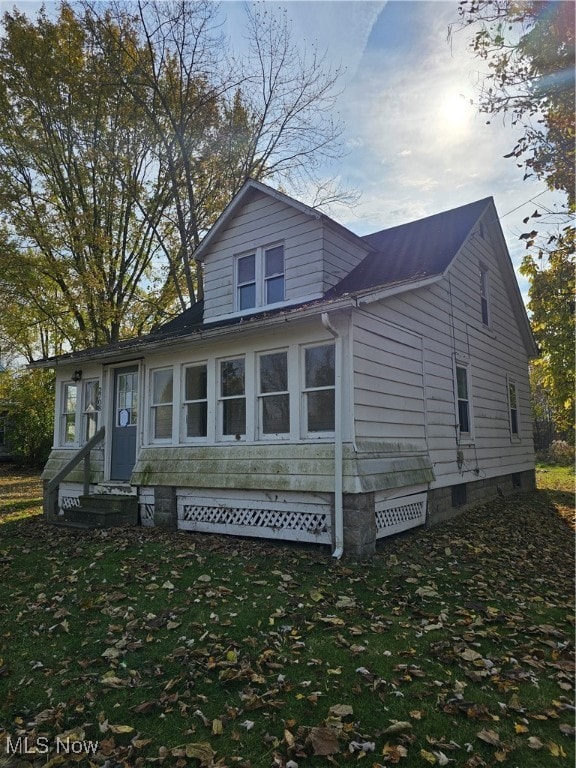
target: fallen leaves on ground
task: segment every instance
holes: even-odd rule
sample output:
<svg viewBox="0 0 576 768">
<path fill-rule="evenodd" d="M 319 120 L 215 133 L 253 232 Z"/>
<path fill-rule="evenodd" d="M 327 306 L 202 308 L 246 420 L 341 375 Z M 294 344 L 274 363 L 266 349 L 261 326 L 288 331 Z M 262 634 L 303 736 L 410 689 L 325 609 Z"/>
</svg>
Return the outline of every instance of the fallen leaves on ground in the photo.
<svg viewBox="0 0 576 768">
<path fill-rule="evenodd" d="M 351 764 L 424 766 L 571 765 L 574 757 L 573 538 L 546 494 L 496 501 L 435 529 L 416 531 L 383 542 L 375 558 L 361 563 L 332 561 L 327 550 L 145 529 L 82 532 L 51 528 L 40 519 L 0 526 L 0 574 L 3 584 L 0 612 L 0 755 L 17 742 L 28 747 L 27 766 L 63 764 L 56 750 L 57 736 L 67 732 L 97 746 L 95 754 L 74 754 L 74 765 L 128 768 L 148 766 L 302 766 Z"/>
</svg>

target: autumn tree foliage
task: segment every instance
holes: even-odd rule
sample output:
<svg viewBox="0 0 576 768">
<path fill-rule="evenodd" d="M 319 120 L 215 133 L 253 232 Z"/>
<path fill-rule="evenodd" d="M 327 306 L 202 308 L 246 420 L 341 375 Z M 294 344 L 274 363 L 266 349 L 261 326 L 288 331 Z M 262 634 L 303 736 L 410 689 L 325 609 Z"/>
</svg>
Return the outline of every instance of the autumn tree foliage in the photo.
<svg viewBox="0 0 576 768">
<path fill-rule="evenodd" d="M 0 302 L 8 309 L 0 319 L 0 341 L 5 349 L 30 359 L 68 349 L 104 344 L 148 330 L 164 316 L 190 306 L 202 296 L 202 276 L 193 253 L 206 232 L 248 176 L 300 189 L 327 189 L 318 171 L 321 161 L 339 156 L 341 126 L 329 117 L 338 77 L 314 51 L 308 53 L 292 41 L 289 22 L 263 10 L 246 10 L 248 54 L 236 59 L 222 35 L 218 6 L 206 0 L 139 0 L 131 3 L 111 2 L 62 3 L 54 15 L 43 8 L 33 21 L 17 8 L 3 15 L 0 43 Z"/>
<path fill-rule="evenodd" d="M 525 171 L 524 179 L 534 178 L 544 181 L 550 190 L 556 190 L 565 195 L 565 206 L 558 211 L 536 211 L 524 220 L 528 230 L 521 235 L 528 249 L 520 271 L 530 279 L 529 306 L 534 333 L 542 355 L 534 365 L 535 382 L 549 400 L 554 422 L 561 434 L 574 438 L 574 326 L 575 292 L 574 227 L 575 199 L 575 18 L 573 2 L 563 0 L 464 0 L 459 5 L 460 22 L 454 28 L 474 30 L 471 45 L 476 55 L 487 64 L 480 90 L 478 108 L 490 118 L 500 114 L 522 129 L 517 143 L 506 157 L 514 159 Z"/>
</svg>

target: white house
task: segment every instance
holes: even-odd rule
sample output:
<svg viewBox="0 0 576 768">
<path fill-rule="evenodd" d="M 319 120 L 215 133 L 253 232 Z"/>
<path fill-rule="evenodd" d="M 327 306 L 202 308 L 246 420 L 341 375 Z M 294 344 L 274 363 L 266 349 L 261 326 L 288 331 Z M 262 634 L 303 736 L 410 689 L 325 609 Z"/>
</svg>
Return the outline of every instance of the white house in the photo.
<svg viewBox="0 0 576 768">
<path fill-rule="evenodd" d="M 55 443 L 44 473 L 47 515 L 55 521 L 80 522 L 107 502 L 123 502 L 141 523 L 190 530 L 317 542 L 332 545 L 335 556 L 372 553 L 379 537 L 449 517 L 494 495 L 534 488 L 534 463 L 527 363 L 537 352 L 492 198 L 488 198 L 417 221 L 360 237 L 325 215 L 263 184 L 248 180 L 195 252 L 204 265 L 205 299 L 147 336 L 40 361 L 37 365 L 57 369 Z"/>
</svg>

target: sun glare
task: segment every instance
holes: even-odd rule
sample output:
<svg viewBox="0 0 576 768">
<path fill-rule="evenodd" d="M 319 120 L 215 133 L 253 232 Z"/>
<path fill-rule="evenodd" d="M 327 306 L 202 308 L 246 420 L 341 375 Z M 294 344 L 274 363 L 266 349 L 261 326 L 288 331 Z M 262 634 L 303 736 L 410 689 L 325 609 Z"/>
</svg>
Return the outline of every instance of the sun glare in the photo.
<svg viewBox="0 0 576 768">
<path fill-rule="evenodd" d="M 440 120 L 445 128 L 454 132 L 461 132 L 465 130 L 473 113 L 473 109 L 468 99 L 456 91 L 452 91 L 445 94 L 441 100 L 439 106 L 439 114 Z"/>
</svg>

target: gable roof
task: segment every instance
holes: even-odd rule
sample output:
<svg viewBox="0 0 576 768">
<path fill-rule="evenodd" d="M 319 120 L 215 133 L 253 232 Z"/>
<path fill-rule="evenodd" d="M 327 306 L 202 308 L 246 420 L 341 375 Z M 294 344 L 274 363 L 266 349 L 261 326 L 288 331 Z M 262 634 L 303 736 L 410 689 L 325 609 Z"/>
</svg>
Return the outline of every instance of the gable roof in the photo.
<svg viewBox="0 0 576 768">
<path fill-rule="evenodd" d="M 145 335 L 93 349 L 76 351 L 36 362 L 32 367 L 52 367 L 56 361 L 63 364 L 82 359 L 102 359 L 162 346 L 172 340 L 177 341 L 197 333 L 203 334 L 241 328 L 272 322 L 279 317 L 321 312 L 354 301 L 352 297 L 359 294 L 370 295 L 375 299 L 391 293 L 413 290 L 442 278 L 470 236 L 478 220 L 491 208 L 490 219 L 502 259 L 504 277 L 529 354 L 536 356 L 537 350 L 493 201 L 490 197 L 447 211 L 360 237 L 323 214 L 261 183 L 249 180 L 227 207 L 196 251 L 204 251 L 222 229 L 254 190 L 275 197 L 307 214 L 326 221 L 366 247 L 367 255 L 354 269 L 319 299 L 269 310 L 264 307 L 252 314 L 242 317 L 235 315 L 204 323 L 204 301 L 200 301 L 174 318 Z"/>
<path fill-rule="evenodd" d="M 367 235 L 361 238 L 372 247 L 372 252 L 353 270 L 328 292 L 327 297 L 356 292 L 406 281 L 413 281 L 443 274 L 451 263 L 470 234 L 474 226 L 487 207 L 492 201 L 490 197 L 464 206 Z"/>
</svg>

